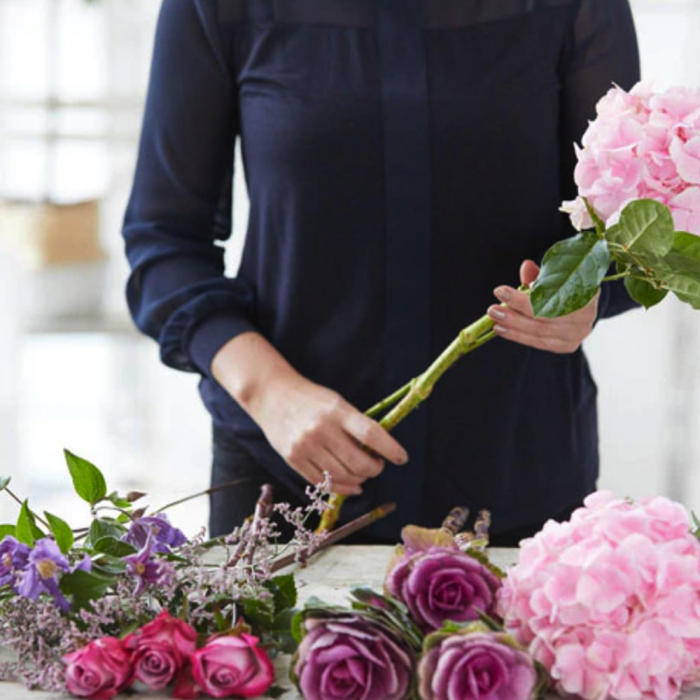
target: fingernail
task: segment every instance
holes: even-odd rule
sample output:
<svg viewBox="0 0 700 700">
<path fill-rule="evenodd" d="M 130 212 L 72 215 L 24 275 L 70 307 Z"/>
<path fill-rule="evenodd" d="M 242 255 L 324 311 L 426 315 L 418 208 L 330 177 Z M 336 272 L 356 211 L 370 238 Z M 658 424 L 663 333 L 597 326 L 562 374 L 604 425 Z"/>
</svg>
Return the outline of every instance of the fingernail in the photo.
<svg viewBox="0 0 700 700">
<path fill-rule="evenodd" d="M 506 334 L 508 333 L 508 329 L 500 325 L 496 325 L 494 328 L 494 331 L 500 334 Z"/>
<path fill-rule="evenodd" d="M 502 321 L 506 319 L 506 313 L 501 310 L 496 308 L 491 308 L 489 312 L 490 317 L 494 318 L 494 319 Z"/>
<path fill-rule="evenodd" d="M 501 301 L 506 302 L 511 299 L 511 294 L 508 289 L 503 287 L 499 287 L 494 292 L 495 296 L 501 300 Z"/>
<path fill-rule="evenodd" d="M 405 454 L 401 456 L 397 462 L 397 464 L 401 465 L 405 465 L 409 460 L 409 458 L 407 454 Z"/>
</svg>

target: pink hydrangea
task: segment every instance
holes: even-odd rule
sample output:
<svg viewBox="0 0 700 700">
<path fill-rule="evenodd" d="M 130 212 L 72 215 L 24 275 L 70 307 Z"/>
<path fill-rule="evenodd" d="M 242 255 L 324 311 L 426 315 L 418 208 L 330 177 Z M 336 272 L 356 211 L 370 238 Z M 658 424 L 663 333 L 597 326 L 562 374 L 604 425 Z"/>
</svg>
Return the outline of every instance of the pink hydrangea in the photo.
<svg viewBox="0 0 700 700">
<path fill-rule="evenodd" d="M 677 229 L 700 235 L 700 90 L 674 87 L 662 92 L 655 92 L 647 85 L 639 83 L 629 93 L 614 86 L 597 106 L 597 118 L 591 123 L 582 140 L 582 148 L 576 147 L 578 163 L 574 174 L 580 196 L 572 202 L 564 202 L 562 210 L 570 214 L 574 226 L 579 230 L 592 227 L 592 222 L 584 202 L 585 197 L 597 214 L 609 225 L 616 224 L 626 204 L 639 199 L 653 199 L 667 205 L 671 211 Z"/>
<path fill-rule="evenodd" d="M 686 689 L 700 684 L 700 543 L 690 531 L 687 513 L 682 506 L 663 497 L 647 498 L 639 501 L 619 500 L 604 491 L 587 497 L 584 507 L 575 511 L 569 523 L 548 522 L 540 533 L 522 543 L 518 564 L 510 570 L 499 595 L 498 608 L 507 630 L 549 670 L 559 692 L 577 695 L 589 700 L 654 698 L 672 700 Z"/>
</svg>

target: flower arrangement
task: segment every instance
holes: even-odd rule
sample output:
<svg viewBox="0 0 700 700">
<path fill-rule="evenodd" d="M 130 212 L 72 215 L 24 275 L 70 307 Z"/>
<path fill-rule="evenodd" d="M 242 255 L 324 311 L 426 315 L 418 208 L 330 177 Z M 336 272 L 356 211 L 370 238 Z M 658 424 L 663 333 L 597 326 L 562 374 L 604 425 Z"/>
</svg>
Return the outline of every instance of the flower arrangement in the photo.
<svg viewBox="0 0 700 700">
<path fill-rule="evenodd" d="M 648 309 L 661 302 L 671 291 L 680 301 L 700 310 L 700 90 L 676 87 L 659 93 L 640 83 L 629 92 L 614 86 L 597 106 L 597 116 L 582 139 L 583 148 L 577 148 L 578 164 L 574 173 L 580 196 L 575 201 L 563 203 L 563 210 L 571 214 L 572 222 L 580 234 L 557 243 L 545 254 L 537 281 L 529 288 L 520 288 L 530 296 L 534 316 L 545 318 L 561 317 L 582 309 L 596 297 L 604 283 L 623 280 L 630 297 Z M 465 328 L 425 372 L 367 411 L 368 416 L 379 419 L 384 429 L 391 430 L 431 395 L 434 385 L 457 360 L 496 338 L 492 317 L 486 315 Z M 320 530 L 331 530 L 336 524 L 344 498 L 335 495 L 330 508 L 324 514 Z"/>
<path fill-rule="evenodd" d="M 532 700 L 549 684 L 543 667 L 494 619 L 498 594 L 505 574 L 491 564 L 483 551 L 487 543 L 487 514 L 482 514 L 476 526 L 480 537 L 458 532 L 466 520 L 467 509 L 457 508 L 439 530 L 427 530 L 413 526 L 403 528 L 403 545 L 398 548 L 386 576 L 384 595 L 365 589 L 353 590 L 351 610 L 312 601 L 295 617 L 294 632 L 300 643 L 292 663 L 292 677 L 305 700 L 402 700 L 410 697 L 419 700 Z"/>
<path fill-rule="evenodd" d="M 255 697 L 273 691 L 274 673 L 271 661 L 278 653 L 291 652 L 297 647 L 289 629 L 296 602 L 294 575 L 276 573 L 296 562 L 304 562 L 314 553 L 391 511 L 393 504 L 381 507 L 329 536 L 316 535 L 304 525 L 310 516 L 327 508 L 328 482 L 307 491 L 309 506 L 292 510 L 287 504 L 273 504 L 271 487 L 264 487 L 253 516 L 227 536 L 206 540 L 203 532 L 189 539 L 170 522 L 164 510 L 207 491 L 155 510 L 134 505 L 146 496 L 142 493 L 109 493 L 104 477 L 95 465 L 67 451 L 66 461 L 77 495 L 89 505 L 90 527 L 75 529 L 53 513 L 38 514 L 12 492 L 9 478 L 0 479 L 0 488 L 17 501 L 21 509 L 16 523 L 0 526 L 0 644 L 16 651 L 16 659 L 0 665 L 0 680 L 21 680 L 30 688 L 68 691 L 78 697 L 108 699 L 135 684 L 155 691 L 171 687 L 173 697 Z M 292 525 L 296 533 L 290 544 L 279 545 L 273 512 Z"/>
</svg>

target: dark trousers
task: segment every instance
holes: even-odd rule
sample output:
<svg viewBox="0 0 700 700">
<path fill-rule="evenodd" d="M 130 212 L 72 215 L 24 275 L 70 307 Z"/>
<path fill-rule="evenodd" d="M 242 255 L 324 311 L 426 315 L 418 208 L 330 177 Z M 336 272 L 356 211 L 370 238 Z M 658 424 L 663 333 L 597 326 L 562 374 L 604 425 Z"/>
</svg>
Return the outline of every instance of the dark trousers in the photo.
<svg viewBox="0 0 700 700">
<path fill-rule="evenodd" d="M 213 433 L 213 454 L 212 487 L 234 481 L 236 485 L 210 495 L 210 533 L 212 537 L 227 534 L 244 522 L 245 518 L 253 514 L 263 484 L 273 485 L 275 502 L 287 502 L 294 508 L 303 505 L 302 500 L 277 479 L 258 464 L 251 454 L 240 444 L 234 435 L 214 426 Z M 495 547 L 516 547 L 520 541 L 537 533 L 550 518 L 559 521 L 568 520 L 572 512 L 581 504 L 574 504 L 547 518 L 491 537 L 490 544 Z M 346 544 L 395 544 L 399 541 L 374 537 L 364 532 L 360 532 L 342 541 Z M 281 540 L 289 540 L 294 531 L 277 516 L 275 520 L 282 534 Z M 315 527 L 317 520 L 308 522 L 309 527 Z"/>
</svg>

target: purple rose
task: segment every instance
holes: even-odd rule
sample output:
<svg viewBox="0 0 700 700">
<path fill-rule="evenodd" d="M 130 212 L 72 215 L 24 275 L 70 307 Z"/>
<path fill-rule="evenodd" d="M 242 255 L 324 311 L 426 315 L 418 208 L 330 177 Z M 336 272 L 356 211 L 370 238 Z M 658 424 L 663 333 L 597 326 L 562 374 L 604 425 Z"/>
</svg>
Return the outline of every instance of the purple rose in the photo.
<svg viewBox="0 0 700 700">
<path fill-rule="evenodd" d="M 24 569 L 28 562 L 30 548 L 9 535 L 4 537 L 0 545 L 0 587 L 9 585 L 16 590 L 16 580 L 18 571 Z"/>
<path fill-rule="evenodd" d="M 445 621 L 466 622 L 477 620 L 479 611 L 491 616 L 495 615 L 496 593 L 501 586 L 501 580 L 484 565 L 471 556 L 455 549 L 434 548 L 424 552 L 411 553 L 398 561 L 387 574 L 385 585 L 389 594 L 406 605 L 417 624 L 425 631 L 440 629 Z"/>
<path fill-rule="evenodd" d="M 537 681 L 537 675 L 531 658 L 503 634 L 488 632 L 478 632 L 469 634 L 435 635 L 439 640 L 432 648 L 429 637 L 426 644 L 428 649 L 421 660 L 418 670 L 419 692 L 422 700 L 527 700 L 532 697 Z"/>
<path fill-rule="evenodd" d="M 174 548 L 182 546 L 187 540 L 183 533 L 177 528 L 171 525 L 166 515 L 161 512 L 153 516 L 141 517 L 133 522 L 128 532 L 122 539 L 133 546 L 138 550 L 142 550 L 146 545 L 150 534 L 152 538 L 153 551 L 159 553 L 168 553 Z"/>
<path fill-rule="evenodd" d="M 299 646 L 292 666 L 294 679 L 305 700 L 401 700 L 407 695 L 412 677 L 415 671 L 415 660 L 413 652 L 398 636 L 382 624 L 349 612 L 331 617 L 307 617 L 304 623 L 305 635 Z"/>
</svg>

